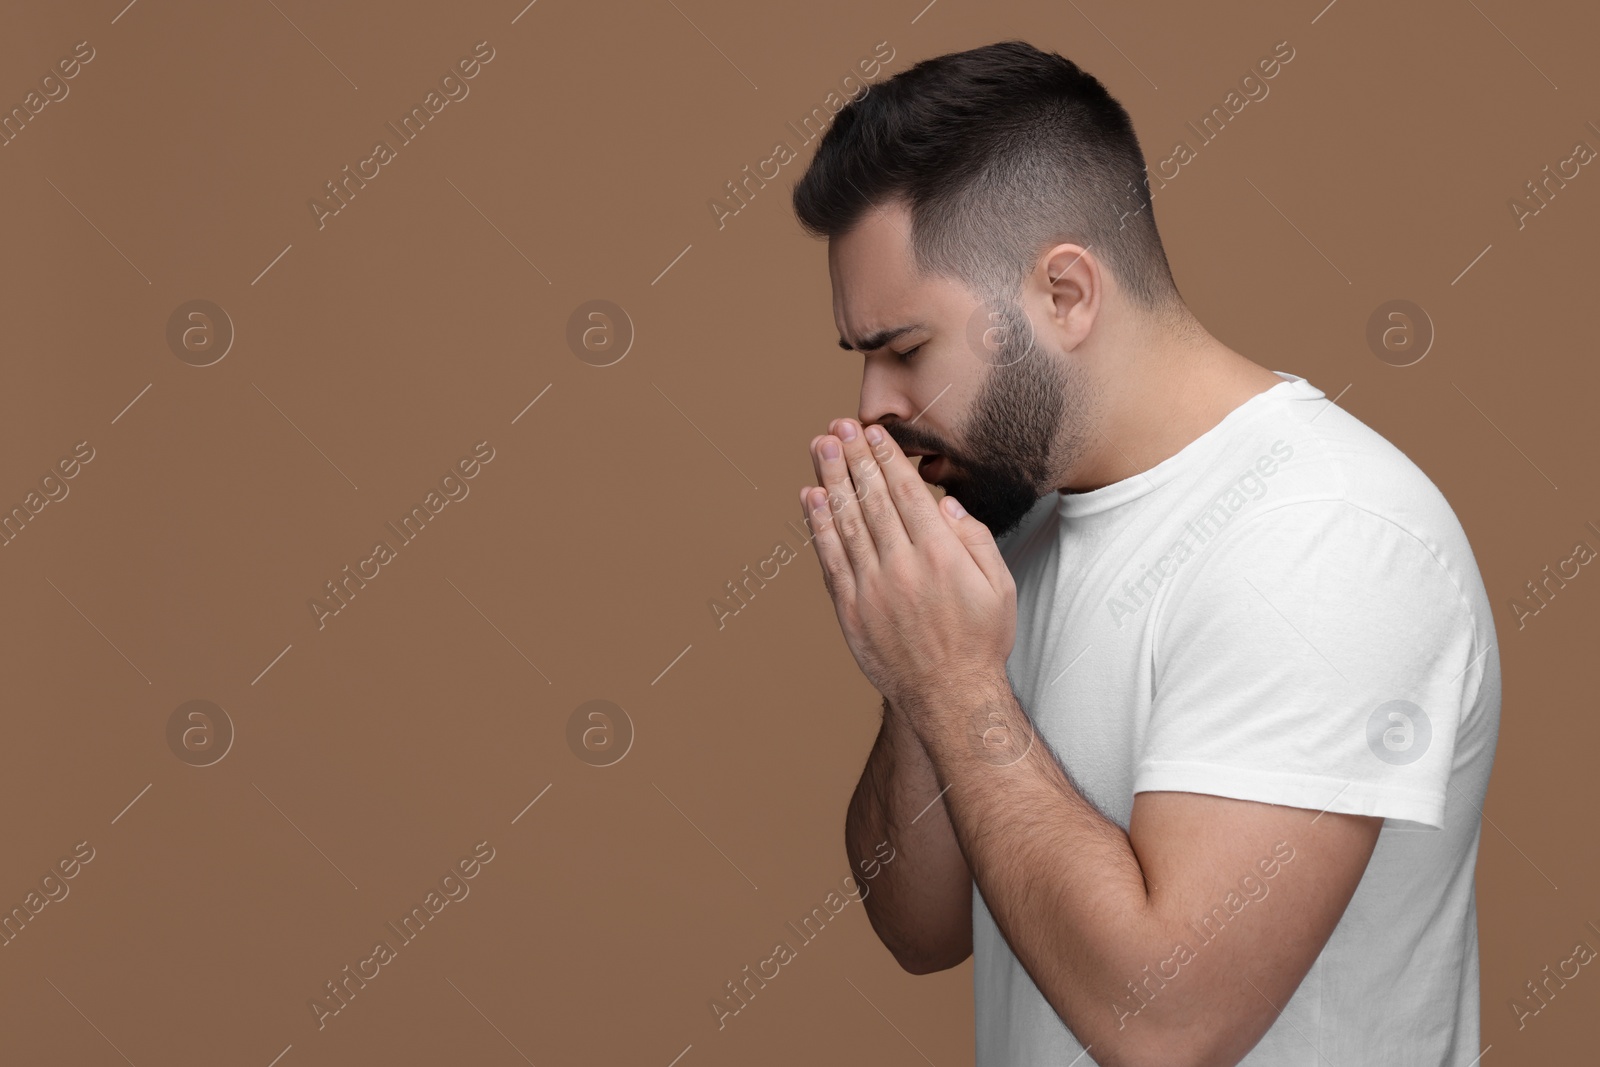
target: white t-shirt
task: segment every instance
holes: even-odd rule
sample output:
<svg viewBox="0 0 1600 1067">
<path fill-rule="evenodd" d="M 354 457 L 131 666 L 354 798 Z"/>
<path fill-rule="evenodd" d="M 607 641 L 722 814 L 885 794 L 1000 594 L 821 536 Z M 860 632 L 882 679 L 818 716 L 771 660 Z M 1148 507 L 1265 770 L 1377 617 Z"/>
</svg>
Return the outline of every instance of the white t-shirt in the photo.
<svg viewBox="0 0 1600 1067">
<path fill-rule="evenodd" d="M 1017 583 L 1019 627 L 1007 668 L 1020 704 L 1090 802 L 1126 832 L 1135 792 L 1174 789 L 1332 812 L 1384 816 L 1385 823 L 1359 886 L 1323 950 L 1279 1017 L 1240 1064 L 1252 1067 L 1396 1064 L 1466 1067 L 1479 1057 L 1479 966 L 1474 881 L 1481 812 L 1498 732 L 1501 682 L 1491 608 L 1465 533 L 1440 491 L 1403 453 L 1303 379 L 1280 371 L 1283 381 L 1249 399 L 1172 457 L 1143 473 L 1087 493 L 1048 493 L 999 544 Z M 973 885 L 974 982 L 977 1067 L 1094 1063 L 1038 990 L 1004 939 Z M 1248 893 L 1271 893 L 1271 856 L 1238 872 L 1246 888 L 1204 926 L 1197 910 L 1192 959 L 1232 921 L 1248 921 Z M 1132 991 L 1108 1016 L 1140 1006 Z"/>
</svg>

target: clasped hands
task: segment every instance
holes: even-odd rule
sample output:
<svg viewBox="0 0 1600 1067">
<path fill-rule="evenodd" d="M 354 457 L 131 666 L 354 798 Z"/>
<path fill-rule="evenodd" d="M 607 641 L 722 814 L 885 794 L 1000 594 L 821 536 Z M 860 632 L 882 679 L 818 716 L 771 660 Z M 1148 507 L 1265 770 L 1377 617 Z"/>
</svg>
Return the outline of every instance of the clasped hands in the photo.
<svg viewBox="0 0 1600 1067">
<path fill-rule="evenodd" d="M 842 632 L 859 668 L 880 693 L 916 719 L 937 705 L 938 699 L 963 686 L 1005 684 L 1005 664 L 1014 643 L 1016 619 L 1015 583 L 989 529 L 948 496 L 936 503 L 913 463 L 883 427 L 838 418 L 827 433 L 813 439 L 810 450 L 819 485 L 802 488 L 800 500 Z"/>
</svg>

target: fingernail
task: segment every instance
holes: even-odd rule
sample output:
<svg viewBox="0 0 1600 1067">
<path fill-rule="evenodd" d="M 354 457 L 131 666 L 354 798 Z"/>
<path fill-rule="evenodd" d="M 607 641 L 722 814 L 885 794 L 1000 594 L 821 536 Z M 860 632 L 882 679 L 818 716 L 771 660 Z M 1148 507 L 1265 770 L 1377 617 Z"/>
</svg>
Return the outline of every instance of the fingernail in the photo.
<svg viewBox="0 0 1600 1067">
<path fill-rule="evenodd" d="M 856 425 L 852 420 L 844 420 L 839 433 L 839 437 L 845 441 L 851 441 L 855 439 L 857 430 Z"/>
<path fill-rule="evenodd" d="M 948 508 L 952 515 L 957 518 L 963 517 L 967 514 L 965 510 L 958 501 L 953 497 L 945 497 L 948 502 Z"/>
<path fill-rule="evenodd" d="M 876 445 L 881 444 L 884 440 L 885 434 L 882 428 L 876 425 L 873 425 L 866 428 L 864 432 L 867 439 L 871 444 Z"/>
<path fill-rule="evenodd" d="M 840 455 L 840 449 L 838 441 L 831 437 L 826 437 L 821 445 L 821 452 L 825 459 L 837 459 Z"/>
</svg>

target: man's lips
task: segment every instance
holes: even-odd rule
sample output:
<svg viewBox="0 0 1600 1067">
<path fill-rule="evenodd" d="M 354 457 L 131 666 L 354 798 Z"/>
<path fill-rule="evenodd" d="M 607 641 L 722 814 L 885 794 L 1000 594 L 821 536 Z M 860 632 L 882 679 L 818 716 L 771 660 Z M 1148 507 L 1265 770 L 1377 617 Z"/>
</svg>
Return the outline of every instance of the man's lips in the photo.
<svg viewBox="0 0 1600 1067">
<path fill-rule="evenodd" d="M 937 483 L 938 476 L 944 473 L 944 468 L 947 462 L 942 454 L 920 450 L 906 450 L 906 455 L 921 457 L 921 462 L 918 468 L 919 476 L 926 482 L 933 484 Z"/>
</svg>

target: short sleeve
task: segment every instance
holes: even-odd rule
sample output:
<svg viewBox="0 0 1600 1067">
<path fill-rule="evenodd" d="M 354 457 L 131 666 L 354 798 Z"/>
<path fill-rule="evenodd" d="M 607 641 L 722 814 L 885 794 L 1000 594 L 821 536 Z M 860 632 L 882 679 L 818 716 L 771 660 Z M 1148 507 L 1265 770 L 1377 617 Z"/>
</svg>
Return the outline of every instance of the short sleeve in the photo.
<svg viewBox="0 0 1600 1067">
<path fill-rule="evenodd" d="M 1451 573 L 1422 541 L 1393 521 L 1344 500 L 1295 501 L 1251 516 L 1189 561 L 1180 563 L 1154 615 L 1151 713 L 1138 749 L 1134 791 L 1169 790 L 1205 793 L 1304 808 L 1371 815 L 1441 830 L 1458 728 L 1473 700 L 1476 627 L 1468 605 Z"/>
</svg>

